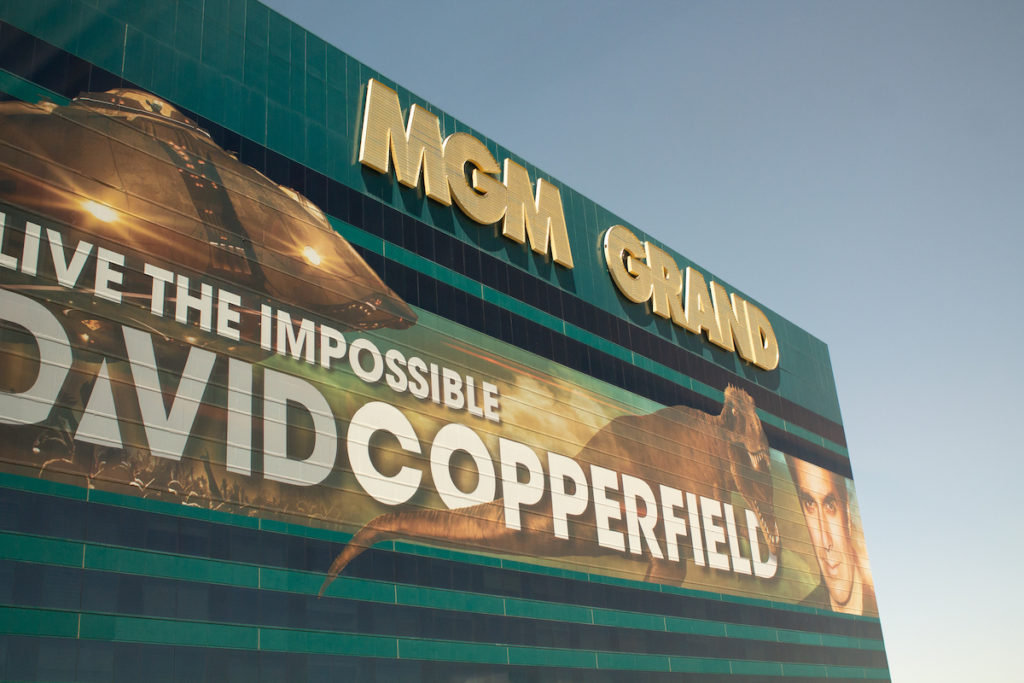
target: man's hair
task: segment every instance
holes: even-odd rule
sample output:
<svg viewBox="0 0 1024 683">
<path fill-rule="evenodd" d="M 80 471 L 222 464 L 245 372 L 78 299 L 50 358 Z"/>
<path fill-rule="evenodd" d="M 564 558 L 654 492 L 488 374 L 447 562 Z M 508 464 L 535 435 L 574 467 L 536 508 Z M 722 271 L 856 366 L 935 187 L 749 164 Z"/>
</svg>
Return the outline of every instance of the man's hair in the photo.
<svg viewBox="0 0 1024 683">
<path fill-rule="evenodd" d="M 821 467 L 786 454 L 785 459 L 794 485 L 799 496 L 800 490 L 796 468 L 796 463 L 800 462 L 822 470 L 826 472 L 834 489 L 839 497 L 844 510 L 844 514 L 849 522 L 849 504 L 847 488 L 845 479 L 841 475 Z"/>
</svg>

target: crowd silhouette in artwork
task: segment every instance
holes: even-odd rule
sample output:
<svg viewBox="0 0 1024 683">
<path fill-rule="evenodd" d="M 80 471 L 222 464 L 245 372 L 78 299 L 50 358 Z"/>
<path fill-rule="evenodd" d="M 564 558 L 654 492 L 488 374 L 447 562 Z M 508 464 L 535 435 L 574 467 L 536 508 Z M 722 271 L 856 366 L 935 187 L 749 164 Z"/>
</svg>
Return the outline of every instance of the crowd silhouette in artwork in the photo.
<svg viewBox="0 0 1024 683">
<path fill-rule="evenodd" d="M 84 477 L 89 488 L 107 488 L 125 486 L 135 489 L 134 493 L 144 498 L 167 501 L 200 508 L 229 511 L 254 516 L 266 510 L 312 518 L 329 519 L 339 505 L 328 504 L 317 495 L 282 496 L 272 487 L 260 486 L 254 493 L 236 478 L 222 476 L 218 482 L 211 468 L 208 454 L 201 460 L 185 458 L 177 462 L 153 457 L 146 451 L 131 448 L 117 449 L 73 442 L 67 430 L 51 429 L 38 436 L 32 448 L 41 474 L 48 472 Z"/>
</svg>

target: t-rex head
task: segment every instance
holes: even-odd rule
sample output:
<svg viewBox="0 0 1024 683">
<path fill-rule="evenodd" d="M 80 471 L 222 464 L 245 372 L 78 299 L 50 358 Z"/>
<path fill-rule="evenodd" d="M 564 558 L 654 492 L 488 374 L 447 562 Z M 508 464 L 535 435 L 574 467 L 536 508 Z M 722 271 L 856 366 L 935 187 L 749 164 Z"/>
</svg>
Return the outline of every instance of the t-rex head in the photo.
<svg viewBox="0 0 1024 683">
<path fill-rule="evenodd" d="M 754 400 L 744 391 L 730 384 L 725 391 L 725 399 L 721 418 L 723 435 L 729 442 L 729 467 L 737 489 L 754 512 L 771 553 L 777 555 L 780 548 L 780 540 L 773 504 L 773 487 L 770 469 L 770 461 L 768 441 L 756 411 Z"/>
</svg>

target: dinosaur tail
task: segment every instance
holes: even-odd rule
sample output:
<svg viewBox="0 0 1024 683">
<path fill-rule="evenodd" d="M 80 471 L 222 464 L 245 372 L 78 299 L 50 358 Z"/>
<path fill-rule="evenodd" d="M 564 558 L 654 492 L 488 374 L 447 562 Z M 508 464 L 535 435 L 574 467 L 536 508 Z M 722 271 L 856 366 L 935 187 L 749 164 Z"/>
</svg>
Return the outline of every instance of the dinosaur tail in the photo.
<svg viewBox="0 0 1024 683">
<path fill-rule="evenodd" d="M 399 511 L 378 516 L 358 531 L 332 563 L 318 593 L 320 597 L 334 580 L 354 559 L 377 543 L 395 538 L 432 543 L 440 541 L 457 545 L 474 546 L 491 545 L 495 540 L 510 534 L 504 523 L 504 511 L 502 499 L 481 505 L 454 510 L 431 510 Z"/>
</svg>

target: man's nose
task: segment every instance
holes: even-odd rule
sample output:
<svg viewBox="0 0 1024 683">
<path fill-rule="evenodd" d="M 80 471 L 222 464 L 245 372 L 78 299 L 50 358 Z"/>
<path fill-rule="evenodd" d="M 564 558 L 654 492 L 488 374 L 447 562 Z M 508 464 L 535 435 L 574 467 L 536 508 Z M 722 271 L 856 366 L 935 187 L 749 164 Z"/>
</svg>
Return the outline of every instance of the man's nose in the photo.
<svg viewBox="0 0 1024 683">
<path fill-rule="evenodd" d="M 833 540 L 831 531 L 831 527 L 823 515 L 819 513 L 817 518 L 819 529 L 819 536 L 822 540 L 822 544 L 827 551 L 832 549 L 833 545 Z"/>
</svg>

